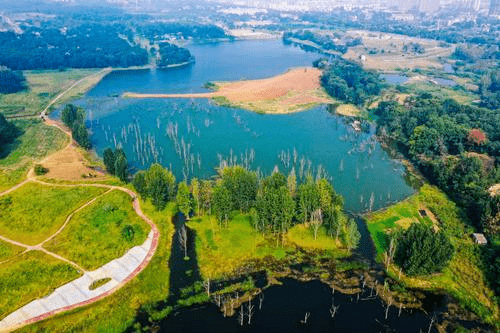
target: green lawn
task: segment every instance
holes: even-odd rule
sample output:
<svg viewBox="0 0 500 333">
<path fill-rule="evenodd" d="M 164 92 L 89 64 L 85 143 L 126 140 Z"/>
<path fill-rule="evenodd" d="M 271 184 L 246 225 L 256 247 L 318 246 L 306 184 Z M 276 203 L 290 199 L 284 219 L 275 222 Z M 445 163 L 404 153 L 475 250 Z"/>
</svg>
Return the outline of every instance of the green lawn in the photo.
<svg viewBox="0 0 500 333">
<path fill-rule="evenodd" d="M 472 228 L 466 225 L 461 218 L 460 209 L 437 188 L 429 185 L 424 185 L 417 193 L 408 199 L 383 211 L 374 213 L 367 217 L 368 228 L 371 233 L 381 260 L 383 252 L 387 251 L 387 241 L 386 234 L 398 227 L 408 227 L 407 219 L 412 219 L 421 223 L 433 223 L 429 220 L 420 218 L 416 216 L 418 208 L 424 206 L 434 214 L 437 220 L 437 226 L 449 235 L 455 249 L 455 255 L 443 273 L 411 278 L 399 273 L 399 268 L 394 265 L 388 266 L 388 272 L 394 279 L 399 280 L 408 287 L 437 291 L 444 290 L 458 299 L 461 304 L 474 312 L 487 322 L 492 324 L 500 322 L 500 311 L 494 300 L 494 292 L 488 287 L 484 272 L 481 267 L 481 251 L 478 245 L 474 244 L 471 238 Z"/>
<path fill-rule="evenodd" d="M 286 244 L 277 244 L 274 236 L 265 236 L 261 233 L 256 231 L 252 224 L 249 215 L 236 214 L 230 221 L 228 227 L 224 228 L 219 227 L 214 217 L 207 216 L 194 218 L 189 222 L 188 226 L 196 231 L 196 244 L 198 263 L 202 277 L 219 278 L 231 273 L 239 267 L 246 260 L 263 258 L 267 256 L 271 256 L 277 259 L 282 259 L 288 254 L 295 252 L 297 247 L 313 250 L 327 251 L 329 256 L 333 258 L 339 258 L 347 255 L 347 250 L 339 248 L 335 240 L 327 236 L 325 229 L 320 229 L 317 240 L 314 239 L 312 230 L 300 224 L 295 226 L 285 235 Z"/>
<path fill-rule="evenodd" d="M 100 71 L 96 69 L 69 69 L 64 71 L 47 70 L 41 71 L 26 71 L 24 72 L 29 88 L 25 91 L 12 94 L 0 94 L 0 112 L 7 116 L 14 115 L 26 115 L 39 114 L 49 103 L 56 96 L 70 87 L 76 82 L 85 77 Z M 60 102 L 63 102 L 78 96 L 79 91 L 74 92 L 72 91 Z"/>
<path fill-rule="evenodd" d="M 264 237 L 261 233 L 257 232 L 251 224 L 250 217 L 245 215 L 237 214 L 231 219 L 227 228 L 220 228 L 215 218 L 206 216 L 194 218 L 189 222 L 188 226 L 196 231 L 196 248 L 199 268 L 203 277 L 214 278 L 220 278 L 232 272 L 242 264 L 246 260 L 271 256 L 281 260 L 286 254 L 286 250 L 292 250 L 288 247 L 277 246 L 275 241 Z"/>
<path fill-rule="evenodd" d="M 24 132 L 21 136 L 17 138 L 13 144 L 6 146 L 4 150 L 0 153 L 0 192 L 7 189 L 22 181 L 25 177 L 28 171 L 35 161 L 39 161 L 46 156 L 63 148 L 69 141 L 68 137 L 60 130 L 54 127 L 43 124 L 40 120 L 32 119 L 14 120 L 13 122 Z"/>
<path fill-rule="evenodd" d="M 52 317 L 44 321 L 22 328 L 20 332 L 92 332 L 121 333 L 131 324 L 137 311 L 141 305 L 164 300 L 168 298 L 170 272 L 168 266 L 168 261 L 170 257 L 171 241 L 174 230 L 171 219 L 175 205 L 170 203 L 165 211 L 157 212 L 152 205 L 141 201 L 141 206 L 145 214 L 153 220 L 160 230 L 160 239 L 157 251 L 147 268 L 117 292 L 94 304 Z"/>
<path fill-rule="evenodd" d="M 35 299 L 49 294 L 56 288 L 66 283 L 79 277 L 79 273 L 73 267 L 50 256 L 38 251 L 33 251 L 22 255 L 15 259 L 2 264 L 0 264 L 0 319 L 4 318 L 5 316 Z"/>
<path fill-rule="evenodd" d="M 56 232 L 61 226 L 69 214 L 76 209 L 99 194 L 106 190 L 102 188 L 90 187 L 78 187 L 74 188 L 54 187 L 33 183 L 28 183 L 7 195 L 0 197 L 0 234 L 5 237 L 30 245 L 34 245 L 38 244 Z"/>
<path fill-rule="evenodd" d="M 5 261 L 9 259 L 22 252 L 24 249 L 22 248 L 0 240 L 0 263 Z"/>
<path fill-rule="evenodd" d="M 86 269 L 93 270 L 114 259 L 122 256 L 131 248 L 144 242 L 150 230 L 149 226 L 133 210 L 131 196 L 121 191 L 115 190 L 101 197 L 91 205 L 76 213 L 61 234 L 45 244 L 45 248 L 77 263 Z"/>
</svg>

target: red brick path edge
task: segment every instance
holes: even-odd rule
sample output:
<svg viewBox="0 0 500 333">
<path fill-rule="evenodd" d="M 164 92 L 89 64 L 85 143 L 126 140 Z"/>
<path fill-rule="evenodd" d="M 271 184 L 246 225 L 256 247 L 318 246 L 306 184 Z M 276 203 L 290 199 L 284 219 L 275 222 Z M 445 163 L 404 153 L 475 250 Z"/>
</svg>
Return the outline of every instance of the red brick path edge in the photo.
<svg viewBox="0 0 500 333">
<path fill-rule="evenodd" d="M 148 218 L 143 214 L 138 200 L 134 193 L 127 189 L 121 189 L 128 193 L 134 198 L 133 206 L 138 216 L 151 226 L 153 233 L 153 239 L 150 248 L 146 257 L 140 265 L 127 277 L 119 284 L 112 289 L 105 292 L 91 299 L 42 314 L 42 315 L 29 319 L 15 326 L 6 329 L 10 331 L 44 320 L 54 315 L 88 305 L 96 302 L 114 293 L 123 287 L 127 283 L 134 278 L 148 266 L 156 251 L 158 246 L 160 233 L 156 225 Z M 4 331 L 1 328 L 0 331 Z"/>
</svg>

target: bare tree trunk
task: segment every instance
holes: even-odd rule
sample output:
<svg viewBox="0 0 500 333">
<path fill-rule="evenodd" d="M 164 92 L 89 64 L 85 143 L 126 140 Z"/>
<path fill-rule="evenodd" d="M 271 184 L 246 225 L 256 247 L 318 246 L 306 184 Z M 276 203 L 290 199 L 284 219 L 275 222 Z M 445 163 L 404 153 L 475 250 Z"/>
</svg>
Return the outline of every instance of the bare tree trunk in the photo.
<svg viewBox="0 0 500 333">
<path fill-rule="evenodd" d="M 243 304 L 240 308 L 239 317 L 240 326 L 243 326 L 244 322 L 244 317 L 245 319 L 244 312 L 244 306 Z"/>
<path fill-rule="evenodd" d="M 184 251 L 184 257 L 187 257 L 187 232 L 186 227 L 184 224 L 179 231 L 179 236 L 180 242 L 183 247 Z"/>
<path fill-rule="evenodd" d="M 249 326 L 251 324 L 251 320 L 254 313 L 254 307 L 251 301 L 251 299 L 249 299 L 248 304 L 248 322 Z"/>
<path fill-rule="evenodd" d="M 262 292 L 259 296 L 259 310 L 263 309 L 262 308 L 262 306 L 264 298 L 264 294 Z"/>
</svg>

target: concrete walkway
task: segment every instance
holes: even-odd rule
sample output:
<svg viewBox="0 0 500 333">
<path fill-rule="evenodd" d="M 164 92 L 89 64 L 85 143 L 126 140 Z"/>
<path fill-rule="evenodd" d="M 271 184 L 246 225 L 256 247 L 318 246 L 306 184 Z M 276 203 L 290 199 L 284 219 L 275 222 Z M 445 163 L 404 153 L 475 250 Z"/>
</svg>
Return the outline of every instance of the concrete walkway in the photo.
<svg viewBox="0 0 500 333">
<path fill-rule="evenodd" d="M 154 230 L 152 230 L 143 244 L 132 248 L 123 256 L 110 262 L 94 271 L 85 272 L 83 276 L 64 285 L 58 288 L 51 294 L 45 297 L 33 301 L 12 313 L 0 321 L 0 332 L 7 332 L 28 324 L 36 322 L 47 318 L 57 313 L 65 311 L 92 303 L 111 294 L 118 289 L 135 276 L 148 264 L 153 255 L 157 245 L 158 240 Z M 90 290 L 89 286 L 94 282 L 105 278 L 111 278 L 111 280 L 102 286 L 94 290 Z"/>
</svg>

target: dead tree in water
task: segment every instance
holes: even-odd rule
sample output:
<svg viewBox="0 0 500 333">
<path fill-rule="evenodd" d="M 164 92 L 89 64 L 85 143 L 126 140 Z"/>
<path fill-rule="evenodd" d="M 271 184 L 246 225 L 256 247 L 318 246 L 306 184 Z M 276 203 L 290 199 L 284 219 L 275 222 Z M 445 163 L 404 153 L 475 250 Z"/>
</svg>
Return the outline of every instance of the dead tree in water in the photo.
<svg viewBox="0 0 500 333">
<path fill-rule="evenodd" d="M 262 292 L 259 296 L 259 310 L 261 310 L 264 298 L 264 296 Z"/>
<path fill-rule="evenodd" d="M 249 299 L 248 304 L 248 322 L 249 326 L 251 324 L 251 320 L 253 316 L 254 312 L 254 307 L 251 301 L 251 299 Z"/>
<path fill-rule="evenodd" d="M 392 298 L 389 298 L 388 301 L 385 314 L 385 318 L 387 321 L 389 309 L 392 303 Z"/>
<path fill-rule="evenodd" d="M 308 312 L 306 312 L 304 319 L 300 321 L 302 324 L 307 324 L 307 321 L 310 316 L 310 313 Z"/>
<path fill-rule="evenodd" d="M 243 304 L 240 308 L 239 317 L 240 326 L 243 326 L 244 324 L 244 317 L 245 319 L 244 312 L 244 306 Z"/>
<path fill-rule="evenodd" d="M 208 279 L 203 282 L 203 286 L 206 292 L 208 297 L 210 297 L 210 279 Z"/>
<path fill-rule="evenodd" d="M 333 303 L 330 309 L 331 318 L 334 318 L 337 312 L 340 307 L 340 305 L 336 306 L 334 306 Z"/>
</svg>

